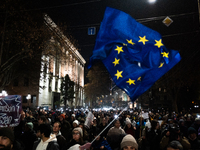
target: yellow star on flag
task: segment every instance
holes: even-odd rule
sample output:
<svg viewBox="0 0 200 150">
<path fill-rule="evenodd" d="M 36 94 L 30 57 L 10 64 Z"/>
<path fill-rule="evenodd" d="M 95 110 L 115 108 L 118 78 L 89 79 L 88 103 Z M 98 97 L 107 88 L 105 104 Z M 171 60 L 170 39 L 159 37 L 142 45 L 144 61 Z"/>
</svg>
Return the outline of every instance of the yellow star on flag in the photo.
<svg viewBox="0 0 200 150">
<path fill-rule="evenodd" d="M 156 44 L 153 45 L 158 46 L 159 49 L 162 45 L 163 47 L 162 40 L 161 38 L 159 41 L 155 40 Z"/>
<path fill-rule="evenodd" d="M 127 44 L 123 43 L 123 46 L 127 46 Z"/>
<path fill-rule="evenodd" d="M 132 42 L 132 39 L 128 40 L 127 38 L 127 42 L 130 44 L 134 45 L 135 43 Z"/>
<path fill-rule="evenodd" d="M 115 67 L 118 63 L 119 64 L 120 59 L 116 59 L 116 57 L 114 62 L 113 63 Z"/>
<path fill-rule="evenodd" d="M 118 77 L 116 78 L 119 79 L 119 77 L 123 78 L 123 76 L 121 75 L 123 71 L 120 71 L 120 73 L 117 69 L 117 73 L 114 75 Z"/>
<path fill-rule="evenodd" d="M 159 68 L 163 67 L 164 63 L 160 63 L 160 66 L 157 68 Z"/>
<path fill-rule="evenodd" d="M 149 41 L 146 39 L 146 36 L 142 37 L 139 36 L 140 40 L 137 42 L 143 42 L 143 45 L 145 45 L 145 42 Z"/>
<path fill-rule="evenodd" d="M 138 77 L 137 81 L 141 81 L 141 77 L 142 76 Z"/>
<path fill-rule="evenodd" d="M 161 52 L 161 53 L 163 56 L 164 57 L 168 58 L 169 52 L 168 53 L 164 52 Z"/>
<path fill-rule="evenodd" d="M 135 80 L 131 80 L 129 77 L 129 81 L 127 81 L 125 82 L 130 84 L 128 85 L 134 84 L 135 86 Z"/>
<path fill-rule="evenodd" d="M 124 52 L 122 49 L 123 47 L 116 46 L 118 47 L 114 50 L 118 51 L 118 54 L 120 54 L 120 52 Z"/>
</svg>

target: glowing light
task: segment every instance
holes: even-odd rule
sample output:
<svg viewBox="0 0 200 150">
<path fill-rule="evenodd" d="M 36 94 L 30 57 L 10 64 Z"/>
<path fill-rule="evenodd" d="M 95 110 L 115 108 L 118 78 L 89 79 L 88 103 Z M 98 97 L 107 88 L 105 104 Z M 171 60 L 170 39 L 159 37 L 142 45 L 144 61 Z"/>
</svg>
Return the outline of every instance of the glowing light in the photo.
<svg viewBox="0 0 200 150">
<path fill-rule="evenodd" d="M 155 3 L 157 1 L 155 0 L 148 0 L 149 3 Z"/>
</svg>

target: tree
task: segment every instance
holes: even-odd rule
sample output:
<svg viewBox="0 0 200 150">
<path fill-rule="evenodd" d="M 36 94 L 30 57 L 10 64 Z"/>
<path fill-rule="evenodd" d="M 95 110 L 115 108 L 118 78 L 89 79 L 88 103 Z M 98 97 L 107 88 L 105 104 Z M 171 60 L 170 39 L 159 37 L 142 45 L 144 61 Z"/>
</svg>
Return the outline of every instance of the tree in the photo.
<svg viewBox="0 0 200 150">
<path fill-rule="evenodd" d="M 27 75 L 33 81 L 35 85 L 39 85 L 38 84 L 39 77 L 41 65 L 47 64 L 49 63 L 46 58 L 52 59 L 57 58 L 62 64 L 66 59 L 66 51 L 70 48 L 65 46 L 66 41 L 59 34 L 58 36 L 59 31 L 57 26 L 52 27 L 50 22 L 44 19 L 46 15 L 39 11 L 32 11 L 32 5 L 26 1 L 22 0 L 13 1 L 11 0 L 7 0 L 5 1 L 1 1 L 0 8 L 1 15 L 0 16 L 0 35 L 1 39 L 0 60 L 0 88 L 3 88 L 11 83 L 15 79 L 21 76 Z M 47 57 L 42 57 L 43 54 Z M 63 47 L 65 48 L 63 51 Z"/>
<path fill-rule="evenodd" d="M 174 49 L 178 49 L 180 53 L 182 58 L 180 62 L 168 72 L 161 78 L 157 81 L 153 87 L 154 88 L 165 88 L 167 92 L 169 97 L 171 98 L 172 106 L 174 111 L 178 112 L 178 104 L 182 103 L 182 95 L 183 88 L 190 88 L 195 84 L 199 83 L 199 78 L 200 72 L 199 67 L 200 69 L 200 63 L 199 59 L 200 55 L 199 51 L 200 47 L 199 40 L 199 34 L 192 34 L 192 33 L 184 36 L 178 37 L 170 37 L 170 41 L 168 38 L 168 41 L 170 45 L 174 45 Z M 184 107 L 180 107 L 181 110 Z"/>
<path fill-rule="evenodd" d="M 62 80 L 61 85 L 60 91 L 61 91 L 62 98 L 60 102 L 61 103 L 65 104 L 64 105 L 64 110 L 66 110 L 66 102 L 68 102 L 66 101 L 71 102 L 71 106 L 73 104 L 73 100 L 75 92 L 74 89 L 74 82 L 70 80 L 68 73 Z"/>
<path fill-rule="evenodd" d="M 97 100 L 96 99 L 97 97 L 101 97 L 103 95 L 108 95 L 110 93 L 111 81 L 109 74 L 106 69 L 102 62 L 99 63 L 94 65 L 89 71 L 87 75 L 87 77 L 89 81 L 89 83 L 88 83 L 84 86 L 84 90 L 86 95 L 86 101 L 92 103 Z"/>
</svg>

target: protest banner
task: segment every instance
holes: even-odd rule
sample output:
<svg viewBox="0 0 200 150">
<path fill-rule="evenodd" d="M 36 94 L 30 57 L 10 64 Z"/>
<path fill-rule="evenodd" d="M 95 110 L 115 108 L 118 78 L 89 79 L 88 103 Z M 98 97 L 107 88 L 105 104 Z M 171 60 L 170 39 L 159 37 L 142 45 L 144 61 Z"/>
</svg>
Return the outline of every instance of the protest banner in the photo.
<svg viewBox="0 0 200 150">
<path fill-rule="evenodd" d="M 22 109 L 21 100 L 21 96 L 19 95 L 10 95 L 8 96 L 0 96 L 0 127 L 12 127 L 17 126 L 20 122 L 20 118 Z"/>
<path fill-rule="evenodd" d="M 90 128 L 91 123 L 93 120 L 94 119 L 94 115 L 90 112 L 89 112 L 86 118 L 84 125 L 88 128 Z"/>
</svg>

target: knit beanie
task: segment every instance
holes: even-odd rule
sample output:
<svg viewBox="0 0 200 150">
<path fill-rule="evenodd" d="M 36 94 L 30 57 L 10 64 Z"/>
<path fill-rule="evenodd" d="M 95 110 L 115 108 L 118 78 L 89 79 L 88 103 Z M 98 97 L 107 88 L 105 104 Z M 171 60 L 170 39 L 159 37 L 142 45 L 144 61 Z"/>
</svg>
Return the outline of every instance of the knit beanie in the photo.
<svg viewBox="0 0 200 150">
<path fill-rule="evenodd" d="M 78 126 L 79 124 L 78 120 L 74 120 L 73 123 L 76 123 Z"/>
<path fill-rule="evenodd" d="M 196 133 L 197 135 L 197 131 L 192 127 L 189 127 L 188 130 L 188 135 L 193 134 L 191 133 Z"/>
<path fill-rule="evenodd" d="M 131 124 L 131 120 L 128 118 L 126 118 L 126 125 L 129 124 Z"/>
<path fill-rule="evenodd" d="M 61 118 L 65 119 L 65 115 L 63 114 L 61 114 L 60 117 L 63 117 Z"/>
<path fill-rule="evenodd" d="M 33 130 L 33 123 L 31 122 L 29 122 L 25 125 L 28 127 L 32 130 Z"/>
<path fill-rule="evenodd" d="M 79 147 L 81 146 L 78 144 L 76 144 L 72 146 L 67 150 L 80 150 Z"/>
<path fill-rule="evenodd" d="M 137 150 L 138 150 L 138 145 L 135 139 L 132 135 L 129 134 L 125 136 L 122 140 L 121 145 L 121 149 L 122 149 L 126 146 L 132 146 Z"/>
<path fill-rule="evenodd" d="M 10 139 L 13 144 L 14 140 L 14 133 L 12 129 L 8 127 L 2 127 L 4 128 L 0 128 L 0 136 L 4 136 Z"/>
<path fill-rule="evenodd" d="M 82 138 L 83 136 L 83 132 L 81 127 L 76 127 L 78 128 L 74 128 L 73 131 L 79 131 L 81 135 Z"/>
</svg>

